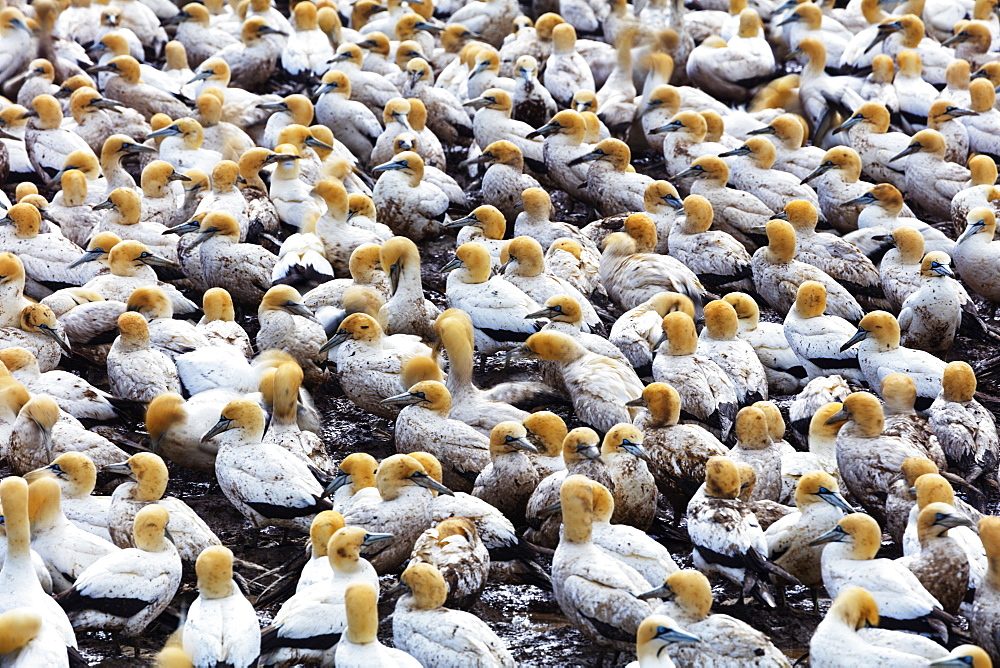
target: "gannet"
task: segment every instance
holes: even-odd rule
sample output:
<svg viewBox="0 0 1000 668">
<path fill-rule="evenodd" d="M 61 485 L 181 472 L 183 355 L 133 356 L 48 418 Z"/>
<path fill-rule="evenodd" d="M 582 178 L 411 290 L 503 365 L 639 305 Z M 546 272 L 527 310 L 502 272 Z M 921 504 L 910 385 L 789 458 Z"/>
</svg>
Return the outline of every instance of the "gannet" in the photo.
<svg viewBox="0 0 1000 668">
<path fill-rule="evenodd" d="M 698 340 L 692 317 L 685 312 L 675 311 L 666 314 L 661 325 L 664 336 L 652 364 L 653 377 L 658 382 L 671 384 L 678 391 L 681 401 L 681 409 L 687 414 L 686 421 L 702 425 L 719 438 L 727 439 L 737 411 L 737 397 L 735 389 L 728 377 L 716 363 L 697 353 Z"/>
</svg>

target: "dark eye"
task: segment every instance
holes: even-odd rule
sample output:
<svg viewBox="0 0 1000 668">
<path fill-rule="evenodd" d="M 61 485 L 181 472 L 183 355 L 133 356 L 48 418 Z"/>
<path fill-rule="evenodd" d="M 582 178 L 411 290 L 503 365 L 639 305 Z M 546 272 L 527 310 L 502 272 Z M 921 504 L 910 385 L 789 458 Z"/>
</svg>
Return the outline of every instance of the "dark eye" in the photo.
<svg viewBox="0 0 1000 668">
<path fill-rule="evenodd" d="M 560 312 L 561 314 L 562 310 L 563 310 L 561 305 L 557 305 L 552 308 L 553 311 Z"/>
<path fill-rule="evenodd" d="M 515 440 L 515 438 L 509 435 L 508 434 L 505 438 L 506 443 L 507 442 L 511 442 Z"/>
<path fill-rule="evenodd" d="M 425 398 L 425 393 L 423 392 L 420 392 L 416 393 L 416 396 L 420 397 L 421 399 Z"/>
<path fill-rule="evenodd" d="M 945 519 L 946 515 L 942 513 L 936 513 L 935 517 L 936 521 L 939 521 Z"/>
<path fill-rule="evenodd" d="M 367 329 L 370 327 L 366 325 L 362 325 L 361 328 L 362 329 Z"/>
<path fill-rule="evenodd" d="M 61 467 L 57 464 L 53 464 L 52 466 L 52 470 L 56 472 L 60 472 L 62 471 Z"/>
</svg>

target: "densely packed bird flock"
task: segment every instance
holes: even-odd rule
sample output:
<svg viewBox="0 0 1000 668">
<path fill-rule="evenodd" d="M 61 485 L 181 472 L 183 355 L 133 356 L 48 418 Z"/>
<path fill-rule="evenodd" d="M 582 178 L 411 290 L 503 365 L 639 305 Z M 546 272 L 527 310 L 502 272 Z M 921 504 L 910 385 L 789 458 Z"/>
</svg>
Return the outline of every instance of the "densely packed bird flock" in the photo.
<svg viewBox="0 0 1000 668">
<path fill-rule="evenodd" d="M 745 622 L 711 608 L 771 610 L 804 593 L 819 624 L 807 643 L 809 666 L 989 666 L 1000 657 L 1000 518 L 995 517 L 1000 447 L 990 396 L 976 390 L 997 380 L 1000 362 L 985 359 L 1000 341 L 1000 241 L 995 241 L 1000 149 L 1000 11 L 997 0 L 787 0 L 547 0 L 301 0 L 288 7 L 268 1 L 0 0 L 0 473 L 0 666 L 87 666 L 95 642 L 115 647 L 106 656 L 167 666 L 529 666 L 543 658 L 512 650 L 476 607 L 488 585 L 541 593 L 598 650 L 601 666 L 790 666 L 793 657 L 771 642 L 766 614 Z M 346 447 L 347 433 L 327 408 L 335 398 L 368 421 L 379 447 Z M 171 477 L 204 481 L 224 508 L 168 494 Z M 291 559 L 264 567 L 246 548 L 265 542 L 282 544 Z M 225 542 L 211 528 L 228 511 L 242 520 Z"/>
</svg>

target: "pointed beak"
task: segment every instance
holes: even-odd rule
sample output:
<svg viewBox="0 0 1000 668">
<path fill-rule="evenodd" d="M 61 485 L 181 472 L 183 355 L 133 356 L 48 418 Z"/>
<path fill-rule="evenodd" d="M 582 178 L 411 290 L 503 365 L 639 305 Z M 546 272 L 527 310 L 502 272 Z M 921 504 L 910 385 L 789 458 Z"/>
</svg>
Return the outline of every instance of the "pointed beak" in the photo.
<svg viewBox="0 0 1000 668">
<path fill-rule="evenodd" d="M 304 143 L 308 146 L 325 150 L 332 151 L 334 150 L 334 147 L 314 137 L 311 136 L 306 139 Z"/>
<path fill-rule="evenodd" d="M 468 102 L 463 103 L 463 106 L 467 106 L 475 108 L 482 108 L 490 104 L 492 102 L 484 97 L 479 97 L 466 101 Z"/>
<path fill-rule="evenodd" d="M 890 159 L 888 162 L 891 163 L 902 158 L 918 152 L 923 148 L 919 143 L 913 143 L 905 149 Z"/>
<path fill-rule="evenodd" d="M 391 396 L 381 400 L 379 403 L 383 405 L 397 405 L 404 406 L 418 404 L 426 400 L 425 398 L 418 395 L 417 393 L 405 392 Z"/>
<path fill-rule="evenodd" d="M 192 242 L 191 246 L 188 248 L 194 248 L 208 240 L 218 232 L 217 228 L 212 227 L 201 232 L 196 236 Z"/>
<path fill-rule="evenodd" d="M 261 103 L 257 105 L 257 108 L 266 110 L 274 112 L 283 111 L 289 111 L 288 104 L 282 101 L 280 102 Z"/>
<path fill-rule="evenodd" d="M 68 356 L 72 356 L 72 351 L 69 344 L 65 339 L 63 335 L 55 329 L 43 324 L 43 325 L 38 326 L 42 333 L 55 341 L 63 352 Z"/>
<path fill-rule="evenodd" d="M 863 328 L 859 327 L 855 335 L 841 346 L 840 350 L 841 352 L 845 351 L 866 338 L 869 332 Z"/>
<path fill-rule="evenodd" d="M 338 330 L 318 351 L 319 354 L 324 354 L 342 344 L 350 338 L 350 333 L 345 330 Z"/>
<path fill-rule="evenodd" d="M 870 192 L 863 195 L 848 201 L 842 203 L 842 206 L 861 205 L 867 205 L 872 203 L 876 201 L 876 197 Z"/>
<path fill-rule="evenodd" d="M 747 155 L 752 152 L 749 147 L 745 145 L 733 150 L 719 154 L 718 157 L 721 158 L 735 156 L 743 156 Z"/>
<path fill-rule="evenodd" d="M 232 428 L 232 420 L 228 419 L 223 415 L 216 424 L 207 432 L 203 435 L 200 442 L 204 443 L 216 436 L 227 431 Z"/>
<path fill-rule="evenodd" d="M 657 634 L 657 638 L 665 642 L 672 643 L 697 643 L 701 642 L 701 639 L 695 635 L 677 628 L 671 628 Z"/>
<path fill-rule="evenodd" d="M 295 302 L 287 302 L 283 307 L 286 311 L 292 314 L 307 318 L 315 322 L 319 323 L 312 311 L 303 304 Z"/>
<path fill-rule="evenodd" d="M 816 546 L 828 543 L 837 542 L 843 542 L 847 534 L 838 525 L 828 532 L 818 537 L 809 543 L 807 544 L 810 546 Z"/>
<path fill-rule="evenodd" d="M 949 116 L 956 117 L 962 117 L 975 116 L 979 115 L 979 112 L 968 109 L 960 108 L 953 108 L 947 112 Z"/>
<path fill-rule="evenodd" d="M 116 463 L 103 466 L 101 470 L 104 472 L 119 475 L 135 478 L 129 464 L 128 461 Z"/>
<path fill-rule="evenodd" d="M 379 598 L 386 600 L 390 600 L 394 597 L 403 595 L 411 591 L 409 587 L 400 579 L 398 582 L 387 590 Z"/>
<path fill-rule="evenodd" d="M 672 208 L 678 211 L 682 210 L 684 208 L 683 201 L 676 196 L 671 194 L 662 197 L 663 202 Z"/>
<path fill-rule="evenodd" d="M 90 102 L 89 106 L 100 109 L 108 110 L 120 114 L 122 113 L 120 105 L 104 98 L 96 98 Z"/>
<path fill-rule="evenodd" d="M 507 356 L 508 360 L 531 359 L 534 357 L 534 352 L 524 344 L 522 344 L 508 351 Z"/>
<path fill-rule="evenodd" d="M 133 142 L 123 144 L 121 152 L 125 154 L 148 153 L 154 153 L 159 152 L 157 148 Z"/>
<path fill-rule="evenodd" d="M 967 657 L 956 657 L 949 655 L 944 657 L 930 661 L 927 665 L 942 668 L 969 668 L 972 664 L 967 661 Z"/>
<path fill-rule="evenodd" d="M 441 273 L 446 273 L 461 267 L 464 266 L 464 262 L 460 258 L 454 257 L 441 268 Z"/>
<path fill-rule="evenodd" d="M 165 21 L 164 20 L 164 25 L 178 25 L 182 23 L 189 18 L 190 18 L 190 14 L 182 11 L 176 14 Z"/>
<path fill-rule="evenodd" d="M 168 181 L 190 182 L 192 179 L 185 175 L 175 171 L 173 171 L 167 178 Z"/>
<path fill-rule="evenodd" d="M 954 277 L 954 273 L 948 265 L 944 264 L 934 263 L 934 266 L 932 268 L 933 273 L 945 277 Z"/>
<path fill-rule="evenodd" d="M 485 153 L 476 157 L 468 159 L 458 164 L 460 168 L 465 168 L 470 166 L 492 162 L 493 156 L 489 154 Z"/>
<path fill-rule="evenodd" d="M 639 595 L 636 597 L 642 600 L 658 599 L 665 600 L 672 600 L 675 596 L 672 590 L 665 584 L 662 586 Z"/>
<path fill-rule="evenodd" d="M 179 268 L 177 264 L 164 257 L 150 253 L 141 258 L 141 261 L 145 264 L 151 266 L 158 266 L 175 268 Z"/>
<path fill-rule="evenodd" d="M 855 511 L 839 492 L 828 490 L 824 492 L 820 492 L 819 495 L 824 501 L 840 509 L 849 515 Z"/>
<path fill-rule="evenodd" d="M 414 29 L 425 31 L 434 34 L 442 32 L 442 28 L 438 26 L 429 23 L 423 22 L 419 22 L 414 25 Z M 418 4 L 423 4 L 422 0 L 410 0 Z"/>
<path fill-rule="evenodd" d="M 391 540 L 394 538 L 394 534 L 388 533 L 366 533 L 362 543 L 363 546 L 368 546 L 380 542 Z"/>
<path fill-rule="evenodd" d="M 391 294 L 395 294 L 397 290 L 401 274 L 401 268 L 397 263 L 390 266 L 389 275 Z"/>
<path fill-rule="evenodd" d="M 521 437 L 507 443 L 519 450 L 531 453 L 537 454 L 539 451 L 527 438 Z"/>
<path fill-rule="evenodd" d="M 182 235 L 191 232 L 198 231 L 200 228 L 200 223 L 196 221 L 190 221 L 167 229 L 160 233 L 162 235 L 173 234 Z"/>
<path fill-rule="evenodd" d="M 856 125 L 866 119 L 864 117 L 856 114 L 843 123 L 839 126 L 833 130 L 832 134 L 837 134 L 846 131 L 855 125 Z"/>
<path fill-rule="evenodd" d="M 551 308 L 543 308 L 541 310 L 527 314 L 524 319 L 535 319 L 548 318 L 550 319 L 558 316 L 559 312 Z"/>
<path fill-rule="evenodd" d="M 52 182 L 57 182 L 61 180 L 62 176 L 63 176 L 69 171 L 71 171 L 77 167 L 70 165 L 64 167 L 54 174 L 52 178 Z M 92 209 L 96 209 L 96 207 L 92 207 Z"/>
<path fill-rule="evenodd" d="M 197 72 L 191 80 L 186 83 L 190 84 L 200 81 L 207 80 L 216 74 L 214 71 L 209 69 Z"/>
<path fill-rule="evenodd" d="M 876 36 L 863 52 L 866 54 L 879 44 L 887 39 L 892 33 L 897 32 L 898 28 L 894 29 L 890 28 L 894 24 L 885 24 L 878 27 L 878 32 Z"/>
<path fill-rule="evenodd" d="M 650 134 L 659 134 L 670 133 L 678 131 L 685 126 L 679 121 L 673 121 L 662 126 L 650 130 Z"/>
<path fill-rule="evenodd" d="M 410 477 L 412 481 L 419 486 L 447 495 L 454 496 L 454 492 L 425 473 L 417 472 Z"/>
<path fill-rule="evenodd" d="M 87 251 L 67 266 L 71 269 L 77 267 L 85 263 L 97 260 L 103 256 L 105 252 L 103 249 L 94 249 L 96 250 Z"/>
<path fill-rule="evenodd" d="M 649 455 L 640 445 L 642 444 L 632 443 L 621 444 L 622 449 L 628 452 L 634 456 L 647 462 L 652 464 L 653 462 Z"/>
<path fill-rule="evenodd" d="M 801 186 L 824 174 L 835 166 L 832 163 L 824 162 L 817 167 L 800 181 Z"/>
<path fill-rule="evenodd" d="M 976 234 L 983 229 L 985 225 L 985 221 L 980 220 L 973 223 L 968 224 L 967 228 L 963 232 L 956 241 L 956 245 L 959 245 Z"/>
<path fill-rule="evenodd" d="M 691 167 L 671 177 L 670 176 L 670 180 L 677 180 L 690 177 L 696 176 L 701 172 L 697 168 Z"/>
<path fill-rule="evenodd" d="M 92 206 L 92 210 L 96 211 L 103 210 L 110 210 L 115 208 L 115 205 L 110 198 L 96 205 Z"/>
<path fill-rule="evenodd" d="M 174 136 L 182 134 L 181 130 L 174 124 L 170 125 L 155 131 L 145 136 L 145 140 L 164 137 Z"/>
<path fill-rule="evenodd" d="M 584 458 L 596 461 L 602 462 L 604 460 L 601 459 L 599 446 L 594 445 L 589 445 L 578 451 Z"/>
<path fill-rule="evenodd" d="M 647 407 L 648 403 L 645 397 L 641 396 L 626 402 L 625 407 L 635 407 L 637 408 L 642 407 Z"/>
<path fill-rule="evenodd" d="M 447 228 L 458 228 L 473 224 L 478 223 L 478 219 L 475 215 L 471 214 L 470 215 L 457 219 L 451 221 L 444 226 Z"/>
<path fill-rule="evenodd" d="M 352 475 L 339 470 L 330 483 L 325 488 L 322 496 L 325 498 L 331 495 L 339 489 L 352 481 Z"/>
<path fill-rule="evenodd" d="M 373 168 L 373 172 L 389 171 L 405 169 L 407 165 L 399 161 L 391 161 L 393 162 L 384 163 Z"/>
<path fill-rule="evenodd" d="M 975 524 L 971 519 L 960 514 L 956 513 L 954 514 L 948 514 L 944 517 L 936 521 L 935 524 L 949 529 L 959 527 L 968 527 L 973 529 L 977 528 Z"/>
<path fill-rule="evenodd" d="M 775 135 L 776 133 L 775 129 L 771 126 L 765 126 L 752 131 L 747 134 L 752 135 Z"/>
<path fill-rule="evenodd" d="M 842 409 L 826 420 L 825 425 L 832 425 L 848 421 L 851 419 L 850 413 L 846 409 Z"/>
<path fill-rule="evenodd" d="M 559 124 L 554 122 L 550 122 L 527 134 L 526 139 L 533 139 L 539 137 L 544 137 L 554 133 L 560 128 Z"/>
<path fill-rule="evenodd" d="M 603 156 L 603 152 L 595 150 L 578 157 L 572 160 L 567 164 L 570 166 L 575 166 L 583 163 L 597 160 Z"/>
</svg>

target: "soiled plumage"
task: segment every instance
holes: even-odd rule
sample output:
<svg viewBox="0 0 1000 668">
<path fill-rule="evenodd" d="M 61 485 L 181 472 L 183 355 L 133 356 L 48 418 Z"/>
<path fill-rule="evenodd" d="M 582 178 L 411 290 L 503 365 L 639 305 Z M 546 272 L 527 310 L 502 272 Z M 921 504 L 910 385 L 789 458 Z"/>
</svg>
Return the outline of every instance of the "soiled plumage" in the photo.
<svg viewBox="0 0 1000 668">
<path fill-rule="evenodd" d="M 634 569 L 599 551 L 591 539 L 592 530 L 593 494 L 591 482 L 581 476 L 571 476 L 561 485 L 560 496 L 566 526 L 554 556 L 552 577 L 554 594 L 564 613 L 590 638 L 599 645 L 627 650 L 631 648 L 635 633 L 644 618 L 651 613 L 651 606 L 636 597 L 649 585 Z"/>
<path fill-rule="evenodd" d="M 666 339 L 660 344 L 652 366 L 653 376 L 656 381 L 672 385 L 677 391 L 681 399 L 682 420 L 700 424 L 722 440 L 727 439 L 736 415 L 738 403 L 735 388 L 723 370 L 713 361 L 697 353 L 697 340 L 693 319 L 687 313 L 675 311 L 663 317 L 662 328 Z"/>
<path fill-rule="evenodd" d="M 583 421 L 605 432 L 619 422 L 632 422 L 634 409 L 628 408 L 627 404 L 641 395 L 643 385 L 634 370 L 620 361 L 592 353 L 571 337 L 556 331 L 545 331 L 533 335 L 514 353 L 522 357 L 533 357 L 556 362 L 560 365 L 563 379 L 577 414 Z"/>
</svg>

